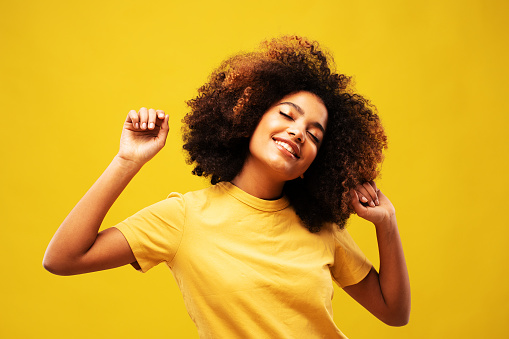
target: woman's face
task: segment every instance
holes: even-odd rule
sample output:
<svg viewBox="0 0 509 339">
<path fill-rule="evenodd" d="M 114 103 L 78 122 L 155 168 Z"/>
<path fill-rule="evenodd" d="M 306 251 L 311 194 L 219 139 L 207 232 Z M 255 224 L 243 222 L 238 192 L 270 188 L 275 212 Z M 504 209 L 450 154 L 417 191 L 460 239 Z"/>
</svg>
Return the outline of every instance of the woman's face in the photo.
<svg viewBox="0 0 509 339">
<path fill-rule="evenodd" d="M 304 174 L 315 158 L 324 136 L 328 118 L 328 112 L 321 99 L 313 93 L 301 91 L 286 96 L 267 110 L 261 119 L 250 140 L 248 162 L 254 164 L 257 171 L 264 171 L 274 179 L 284 181 L 292 180 Z"/>
</svg>

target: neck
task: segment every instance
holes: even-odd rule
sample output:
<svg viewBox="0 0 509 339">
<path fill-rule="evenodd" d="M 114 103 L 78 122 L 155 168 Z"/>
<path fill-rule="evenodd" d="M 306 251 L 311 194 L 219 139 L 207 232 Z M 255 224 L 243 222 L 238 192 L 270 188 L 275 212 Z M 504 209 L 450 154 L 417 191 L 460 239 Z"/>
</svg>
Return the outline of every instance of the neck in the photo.
<svg viewBox="0 0 509 339">
<path fill-rule="evenodd" d="M 265 176 L 262 171 L 247 170 L 248 166 L 244 166 L 240 173 L 230 182 L 247 193 L 258 198 L 268 200 L 274 200 L 280 198 L 282 195 L 283 189 L 285 182 Z"/>
</svg>

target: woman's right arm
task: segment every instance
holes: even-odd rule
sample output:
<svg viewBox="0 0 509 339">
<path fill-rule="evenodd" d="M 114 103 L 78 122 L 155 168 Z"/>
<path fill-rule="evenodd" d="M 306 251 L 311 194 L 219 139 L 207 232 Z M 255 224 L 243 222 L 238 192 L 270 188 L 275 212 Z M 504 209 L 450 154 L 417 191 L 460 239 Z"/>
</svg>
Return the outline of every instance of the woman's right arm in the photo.
<svg viewBox="0 0 509 339">
<path fill-rule="evenodd" d="M 114 202 L 141 167 L 161 150 L 165 143 L 168 132 L 168 116 L 162 111 L 143 108 L 138 112 L 131 110 L 125 121 L 122 133 L 119 152 L 104 172 L 69 214 L 58 229 L 49 244 L 43 260 L 43 266 L 50 272 L 60 275 L 71 275 L 107 269 L 135 262 L 136 260 L 127 241 L 119 230 L 114 227 L 97 233 L 105 216 Z"/>
</svg>

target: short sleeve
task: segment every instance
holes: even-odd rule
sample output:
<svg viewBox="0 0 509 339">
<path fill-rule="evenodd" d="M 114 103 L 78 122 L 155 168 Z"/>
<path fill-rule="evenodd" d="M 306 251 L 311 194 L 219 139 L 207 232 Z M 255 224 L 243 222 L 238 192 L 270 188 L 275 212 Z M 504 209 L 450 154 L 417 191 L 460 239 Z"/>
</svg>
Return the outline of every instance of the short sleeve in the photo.
<svg viewBox="0 0 509 339">
<path fill-rule="evenodd" d="M 366 277 L 372 267 L 371 263 L 364 254 L 355 242 L 346 229 L 341 230 L 333 230 L 335 246 L 334 263 L 330 268 L 331 275 L 340 287 L 343 287 L 356 284 Z"/>
<path fill-rule="evenodd" d="M 128 242 L 138 263 L 141 267 L 141 271 L 145 272 L 156 265 L 162 262 L 166 262 L 169 266 L 177 251 L 181 241 L 185 222 L 185 205 L 183 196 L 178 193 L 172 193 L 164 200 L 143 209 L 115 226 L 124 236 Z"/>
</svg>

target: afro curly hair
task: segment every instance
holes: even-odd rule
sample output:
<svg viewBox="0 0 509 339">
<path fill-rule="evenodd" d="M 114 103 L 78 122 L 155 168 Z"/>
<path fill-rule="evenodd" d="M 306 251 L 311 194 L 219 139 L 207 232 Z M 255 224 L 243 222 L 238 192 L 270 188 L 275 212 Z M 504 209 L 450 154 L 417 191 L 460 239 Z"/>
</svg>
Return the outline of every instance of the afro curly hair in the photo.
<svg viewBox="0 0 509 339">
<path fill-rule="evenodd" d="M 211 75 L 207 83 L 198 89 L 198 95 L 187 103 L 191 110 L 183 119 L 183 147 L 188 153 L 187 163 L 194 165 L 193 174 L 210 178 L 212 185 L 222 181 L 231 181 L 240 172 L 249 153 L 249 141 L 262 116 L 272 105 L 285 96 L 300 91 L 308 91 L 321 98 L 328 112 L 328 121 L 325 136 L 316 158 L 306 173 L 305 177 L 289 181 L 284 185 L 284 192 L 303 223 L 311 232 L 318 232 L 327 223 L 335 223 L 342 229 L 353 211 L 350 205 L 349 190 L 364 182 L 373 180 L 377 177 L 383 157 L 383 151 L 387 146 L 387 139 L 375 108 L 368 100 L 356 93 L 350 77 L 333 71 L 334 63 L 332 57 L 319 47 L 318 43 L 298 36 L 287 36 L 263 42 L 257 51 L 239 54 L 224 61 Z"/>
</svg>

